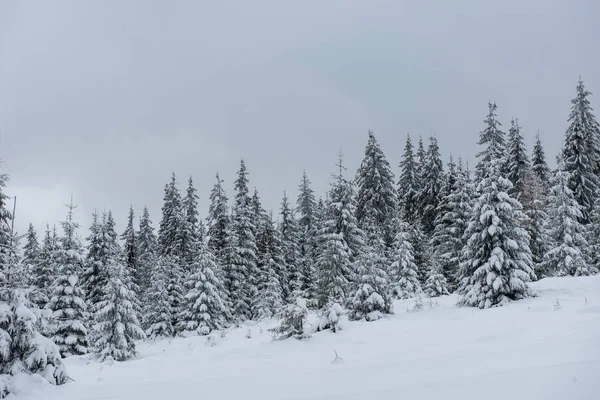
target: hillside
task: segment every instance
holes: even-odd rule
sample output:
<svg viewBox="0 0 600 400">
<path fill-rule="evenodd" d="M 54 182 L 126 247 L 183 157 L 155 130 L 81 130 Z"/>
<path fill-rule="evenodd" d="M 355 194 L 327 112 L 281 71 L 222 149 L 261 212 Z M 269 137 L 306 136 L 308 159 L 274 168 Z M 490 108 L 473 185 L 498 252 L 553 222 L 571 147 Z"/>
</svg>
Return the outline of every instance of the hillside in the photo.
<svg viewBox="0 0 600 400">
<path fill-rule="evenodd" d="M 290 399 L 462 399 L 506 400 L 597 399 L 600 395 L 600 276 L 581 278 L 551 278 L 532 284 L 539 297 L 488 310 L 455 307 L 455 296 L 442 296 L 432 308 L 426 300 L 420 312 L 406 312 L 414 305 L 414 301 L 400 301 L 395 304 L 396 314 L 388 319 L 370 323 L 344 321 L 344 330 L 336 334 L 327 331 L 315 334 L 306 341 L 289 340 L 275 342 L 266 330 L 277 322 L 246 326 L 228 332 L 224 338 L 216 336 L 212 347 L 202 337 L 184 338 L 139 345 L 140 355 L 136 360 L 111 365 L 92 362 L 86 357 L 73 357 L 65 360 L 74 382 L 56 387 L 29 380 L 21 383 L 22 391 L 14 398 L 54 400 L 138 400 L 209 399 L 279 400 Z M 332 364 L 336 351 L 343 360 Z"/>
</svg>

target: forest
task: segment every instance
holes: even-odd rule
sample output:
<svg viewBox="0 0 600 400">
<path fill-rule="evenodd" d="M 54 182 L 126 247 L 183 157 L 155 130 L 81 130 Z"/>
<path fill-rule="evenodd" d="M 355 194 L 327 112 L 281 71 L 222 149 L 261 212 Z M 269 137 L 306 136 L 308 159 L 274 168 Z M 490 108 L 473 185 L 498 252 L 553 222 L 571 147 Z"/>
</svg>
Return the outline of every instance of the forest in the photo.
<svg viewBox="0 0 600 400">
<path fill-rule="evenodd" d="M 285 193 L 278 210 L 264 210 L 257 189 L 251 191 L 250 174 L 243 159 L 231 191 L 217 173 L 205 218 L 197 207 L 198 194 L 191 177 L 182 190 L 175 174 L 165 186 L 161 219 L 155 225 L 147 209 L 130 211 L 124 232 L 117 232 L 111 211 L 93 214 L 93 223 L 84 230 L 75 219 L 72 199 L 63 220 L 38 234 L 32 224 L 24 237 L 15 232 L 8 174 L 0 174 L 0 398 L 10 392 L 11 379 L 20 374 L 39 374 L 52 384 L 63 384 L 70 379 L 61 359 L 73 355 L 91 354 L 99 360 L 125 361 L 136 356 L 136 341 L 178 336 L 205 335 L 251 320 L 278 318 L 281 324 L 272 330 L 273 337 L 304 339 L 316 331 L 337 329 L 341 314 L 352 320 L 376 321 L 394 313 L 393 299 L 413 299 L 417 308 L 427 299 L 456 292 L 459 306 L 485 309 L 536 296 L 529 283 L 547 277 L 597 275 L 600 267 L 600 130 L 583 80 L 578 80 L 561 151 L 551 169 L 539 134 L 529 152 L 517 118 L 504 126 L 498 119 L 496 103 L 490 103 L 478 137 L 480 149 L 473 169 L 459 157 L 443 160 L 436 138 L 407 137 L 402 158 L 395 174 L 373 132 L 369 131 L 362 161 L 355 173 L 349 172 L 340 151 L 327 193 L 316 194 L 306 173 L 299 179 L 299 196 L 291 200 Z M 310 327 L 305 323 L 308 312 L 319 312 L 320 324 Z"/>
</svg>

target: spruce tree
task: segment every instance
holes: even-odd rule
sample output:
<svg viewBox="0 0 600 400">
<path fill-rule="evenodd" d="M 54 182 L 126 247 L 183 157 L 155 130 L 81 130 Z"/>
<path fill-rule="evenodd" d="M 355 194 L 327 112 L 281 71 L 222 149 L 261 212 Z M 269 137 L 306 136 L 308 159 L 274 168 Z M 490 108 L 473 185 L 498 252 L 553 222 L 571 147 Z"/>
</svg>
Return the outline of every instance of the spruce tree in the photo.
<svg viewBox="0 0 600 400">
<path fill-rule="evenodd" d="M 149 300 L 145 302 L 143 324 L 147 337 L 151 339 L 165 338 L 173 336 L 175 332 L 173 325 L 173 316 L 171 304 L 168 291 L 169 279 L 169 270 L 173 267 L 178 265 L 170 259 L 173 256 L 162 256 L 157 259 L 153 266 L 151 277 L 150 285 L 146 296 Z"/>
<path fill-rule="evenodd" d="M 258 239 L 258 266 L 260 271 L 257 282 L 257 294 L 253 301 L 253 316 L 258 319 L 273 317 L 281 307 L 285 299 L 284 294 L 284 288 L 281 282 L 280 277 L 284 275 L 281 271 L 285 270 L 285 262 L 282 243 L 279 232 L 275 229 L 271 215 L 265 220 L 263 229 L 259 235 Z"/>
<path fill-rule="evenodd" d="M 85 270 L 82 277 L 82 286 L 85 292 L 88 309 L 92 309 L 95 304 L 99 302 L 102 295 L 102 290 L 106 285 L 108 278 L 108 273 L 106 269 L 104 253 L 105 240 L 103 231 L 106 219 L 105 213 L 100 221 L 96 212 L 92 215 L 92 224 L 90 227 L 90 233 L 87 238 L 88 242 L 88 249 L 85 264 Z"/>
<path fill-rule="evenodd" d="M 489 113 L 484 121 L 485 125 L 484 131 L 480 132 L 479 145 L 485 148 L 477 154 L 478 162 L 476 168 L 476 175 L 477 181 L 487 177 L 493 169 L 492 164 L 498 161 L 502 163 L 505 159 L 506 145 L 505 133 L 500 128 L 501 124 L 496 118 L 496 113 L 497 107 L 495 103 L 488 103 Z M 505 168 L 502 168 L 501 173 L 503 173 Z"/>
<path fill-rule="evenodd" d="M 531 160 L 531 169 L 535 174 L 544 188 L 544 193 L 547 193 L 550 187 L 551 171 L 547 163 L 544 149 L 538 132 L 536 135 L 536 139 L 534 145 Z"/>
<path fill-rule="evenodd" d="M 255 235 L 256 227 L 253 218 L 254 214 L 248 188 L 248 173 L 243 159 L 235 183 L 235 203 L 232 221 L 232 226 L 236 239 L 235 255 L 229 272 L 234 275 L 229 279 L 235 283 L 230 289 L 230 298 L 232 302 L 234 316 L 242 320 L 251 319 L 251 299 L 256 295 L 257 249 Z"/>
<path fill-rule="evenodd" d="M 433 257 L 432 264 L 432 268 L 423 288 L 424 293 L 431 298 L 449 294 L 448 283 L 445 276 L 442 272 L 441 267 L 436 258 L 437 257 Z"/>
<path fill-rule="evenodd" d="M 596 120 L 588 98 L 591 94 L 585 87 L 581 78 L 577 84 L 576 96 L 572 101 L 571 113 L 568 120 L 570 124 L 567 129 L 562 154 L 564 162 L 564 169 L 569 175 L 569 186 L 577 202 L 581 207 L 581 223 L 586 224 L 590 223 L 590 215 L 593 210 L 595 199 L 600 196 L 600 126 Z"/>
<path fill-rule="evenodd" d="M 211 190 L 210 199 L 210 203 L 207 221 L 208 233 L 208 247 L 222 265 L 224 262 L 224 252 L 227 245 L 227 230 L 229 222 L 228 204 L 227 206 L 228 199 L 222 185 L 223 181 L 217 172 L 216 177 L 217 181 Z"/>
<path fill-rule="evenodd" d="M 441 193 L 444 181 L 443 163 L 440 156 L 436 137 L 429 137 L 430 142 L 426 156 L 425 163 L 422 168 L 421 191 L 419 195 L 422 211 L 421 220 L 424 233 L 429 236 L 433 232 L 437 215 L 437 208 L 440 201 Z"/>
<path fill-rule="evenodd" d="M 229 312 L 223 299 L 224 295 L 223 288 L 215 273 L 217 266 L 215 257 L 210 251 L 205 243 L 201 243 L 196 254 L 194 261 L 191 267 L 192 272 L 185 286 L 190 288 L 183 298 L 183 305 L 179 319 L 180 328 L 178 330 L 184 334 L 195 333 L 202 335 L 207 335 L 214 330 L 222 329 L 227 321 Z"/>
<path fill-rule="evenodd" d="M 394 243 L 394 249 L 392 256 L 389 277 L 389 282 L 391 294 L 396 298 L 401 299 L 411 298 L 420 295 L 422 292 L 421 285 L 418 278 L 418 270 L 415 262 L 413 246 L 410 241 L 410 234 L 411 228 L 405 221 L 400 221 Z"/>
<path fill-rule="evenodd" d="M 85 294 L 79 284 L 79 275 L 83 269 L 84 260 L 82 245 L 76 232 L 80 225 L 72 220 L 75 207 L 72 202 L 68 206 L 67 218 L 61 223 L 63 230 L 63 236 L 60 241 L 60 245 L 56 251 L 54 258 L 56 262 L 58 276 L 53 285 L 53 292 L 48 307 L 53 313 L 52 340 L 59 346 L 62 357 L 73 355 L 79 355 L 88 353 L 88 331 L 85 325 L 88 317 L 84 298 Z"/>
<path fill-rule="evenodd" d="M 416 218 L 420 219 L 423 214 L 424 206 L 420 200 L 420 194 L 422 193 L 424 186 L 424 176 L 425 166 L 427 162 L 427 153 L 425 149 L 423 141 L 422 136 L 420 136 L 416 153 L 415 176 L 415 189 L 417 194 L 416 213 Z"/>
<path fill-rule="evenodd" d="M 99 303 L 95 305 L 94 311 L 96 315 L 95 335 L 95 350 L 102 361 L 111 358 L 117 361 L 124 361 L 137 355 L 135 340 L 141 339 L 145 337 L 144 333 L 140 326 L 135 308 L 135 294 L 126 283 L 126 273 L 125 268 L 118 258 L 114 256 L 108 259 L 108 265 L 109 279 L 103 291 L 104 295 Z"/>
<path fill-rule="evenodd" d="M 32 267 L 30 272 L 31 276 L 30 283 L 33 287 L 32 293 L 29 298 L 32 303 L 36 305 L 40 309 L 44 309 L 49 300 L 52 293 L 52 287 L 56 273 L 56 268 L 53 256 L 54 256 L 57 245 L 53 239 L 50 227 L 47 225 L 42 246 L 38 254 L 37 261 Z"/>
<path fill-rule="evenodd" d="M 547 189 L 537 174 L 532 170 L 526 172 L 523 181 L 523 191 L 521 195 L 521 200 L 527 219 L 525 226 L 530 237 L 530 247 L 532 254 L 532 260 L 536 277 L 541 279 L 544 275 L 543 268 L 543 258 L 548 251 L 550 244 L 547 232 L 547 222 L 548 218 L 547 211 L 547 202 L 546 197 Z"/>
<path fill-rule="evenodd" d="M 506 157 L 506 163 L 507 179 L 509 179 L 513 185 L 510 193 L 520 199 L 525 187 L 525 177 L 530 168 L 530 162 L 527 154 L 524 140 L 518 120 L 513 119 L 511 122 L 511 127 L 508 134 L 508 143 Z"/>
<path fill-rule="evenodd" d="M 139 226 L 139 230 L 137 238 L 138 256 L 138 268 L 137 281 L 140 289 L 140 293 L 146 293 L 151 284 L 151 276 L 156 264 L 158 255 L 157 240 L 147 207 L 144 207 Z M 142 296 L 142 298 L 148 298 L 143 296 Z"/>
<path fill-rule="evenodd" d="M 404 151 L 403 158 L 399 165 L 401 170 L 398 185 L 399 207 L 402 218 L 406 221 L 413 222 L 419 217 L 417 210 L 419 209 L 417 165 L 414 158 L 412 141 L 410 135 L 407 138 Z"/>
<path fill-rule="evenodd" d="M 22 263 L 31 281 L 33 277 L 33 273 L 36 269 L 37 265 L 40 261 L 40 256 L 41 250 L 38 239 L 35 229 L 30 222 L 26 236 L 27 241 L 23 249 L 23 254 Z"/>
<path fill-rule="evenodd" d="M 382 235 L 385 245 L 389 246 L 393 240 L 393 221 L 396 215 L 397 205 L 397 194 L 394 188 L 394 177 L 389 164 L 372 131 L 368 131 L 368 142 L 365 148 L 363 159 L 356 175 L 357 194 L 356 199 L 356 216 L 358 225 L 365 231 L 367 227 L 378 227 L 377 232 Z M 375 223 L 368 223 L 368 221 L 375 221 Z"/>
<path fill-rule="evenodd" d="M 393 306 L 391 298 L 388 291 L 387 260 L 385 256 L 385 250 L 386 246 L 384 240 L 375 228 L 379 223 L 373 215 L 362 221 L 367 233 L 366 249 L 355 263 L 356 288 L 349 302 L 351 310 L 348 317 L 352 320 L 359 320 L 364 319 L 368 321 L 374 321 L 380 319 L 385 315 L 393 313 Z M 372 216 L 373 220 L 369 220 Z"/>
<path fill-rule="evenodd" d="M 529 246 L 529 235 L 521 226 L 525 218 L 520 202 L 506 193 L 513 187 L 510 181 L 501 176 L 502 157 L 497 153 L 494 158 L 490 158 L 488 163 L 479 162 L 487 167 L 478 171 L 484 177 L 479 184 L 477 190 L 479 197 L 474 206 L 471 219 L 464 236 L 468 239 L 463 254 L 463 260 L 460 266 L 459 305 L 463 305 L 482 308 L 488 308 L 502 305 L 509 301 L 517 300 L 533 296 L 528 284 L 533 274 L 531 254 Z M 488 150 L 482 153 L 484 158 L 495 153 Z M 497 144 L 490 140 L 488 147 L 492 148 Z M 485 130 L 482 136 L 487 135 Z"/>
<path fill-rule="evenodd" d="M 184 212 L 181 196 L 177 184 L 175 175 L 173 172 L 170 183 L 165 186 L 164 201 L 162 208 L 162 218 L 160 222 L 158 237 L 159 250 L 161 255 L 171 255 L 180 257 L 182 254 L 180 235 L 182 230 L 182 226 L 184 222 Z"/>
<path fill-rule="evenodd" d="M 291 207 L 285 190 L 280 211 L 281 220 L 279 226 L 279 230 L 281 238 L 281 246 L 283 253 L 283 258 L 284 264 L 283 271 L 284 275 L 280 275 L 279 279 L 283 289 L 282 294 L 285 300 L 294 293 L 299 296 L 305 281 L 306 281 L 304 269 L 302 267 L 299 243 L 298 226 L 294 215 L 294 211 Z"/>
<path fill-rule="evenodd" d="M 319 257 L 317 261 L 319 277 L 318 300 L 321 307 L 331 302 L 343 304 L 349 294 L 352 275 L 352 265 L 363 251 L 363 231 L 358 227 L 355 215 L 355 208 L 352 183 L 345 179 L 343 175 L 344 169 L 342 155 L 340 152 L 338 165 L 339 173 L 334 176 L 334 180 L 330 189 L 325 219 L 320 234 L 320 242 Z"/>
<path fill-rule="evenodd" d="M 305 171 L 298 189 L 299 192 L 296 204 L 296 210 L 298 214 L 298 224 L 300 260 L 302 268 L 304 280 L 302 283 L 301 290 L 306 298 L 313 298 L 314 292 L 313 292 L 315 281 L 316 271 L 314 266 L 316 262 L 318 241 L 317 235 L 319 229 L 317 204 L 311 184 Z"/>
<path fill-rule="evenodd" d="M 463 236 L 470 218 L 471 200 L 468 188 L 469 182 L 460 160 L 458 168 L 451 159 L 441 200 L 438 206 L 438 216 L 431 243 L 436 261 L 448 284 L 448 291 L 455 291 L 458 285 L 458 271 L 461 253 L 464 246 Z"/>
<path fill-rule="evenodd" d="M 200 222 L 198 214 L 198 197 L 193 182 L 192 178 L 190 175 L 186 195 L 182 201 L 182 208 L 183 216 L 178 234 L 179 247 L 181 252 L 179 255 L 184 263 L 184 267 L 187 271 L 196 258 L 195 253 L 201 241 L 200 228 Z"/>
<path fill-rule="evenodd" d="M 600 270 L 600 199 L 596 199 L 596 204 L 591 215 L 591 223 L 587 231 L 587 241 L 590 245 L 588 248 L 588 262 L 592 270 L 595 272 Z"/>
<path fill-rule="evenodd" d="M 125 262 L 126 273 L 132 278 L 132 283 L 137 296 L 141 296 L 142 279 L 139 262 L 138 236 L 134 226 L 134 212 L 133 207 L 130 207 L 127 226 L 121 237 L 124 242 L 123 251 Z"/>
<path fill-rule="evenodd" d="M 4 188 L 9 176 L 0 173 L 0 302 L 2 306 L 0 310 L 0 397 L 4 397 L 9 394 L 12 388 L 12 376 L 23 374 L 38 374 L 51 383 L 57 385 L 64 384 L 67 379 L 66 371 L 61 361 L 58 347 L 39 332 L 37 320 L 40 316 L 40 310 L 27 299 L 27 291 L 20 287 L 19 277 L 23 268 L 18 259 L 12 224 L 13 215 L 6 209 L 8 197 L 4 192 Z"/>
<path fill-rule="evenodd" d="M 569 185 L 572 180 L 570 171 L 566 169 L 566 163 L 560 162 L 549 199 L 549 229 L 552 248 L 545 254 L 542 273 L 546 276 L 562 276 L 569 275 L 573 276 L 590 275 L 597 272 L 594 267 L 588 264 L 585 253 L 588 244 L 585 237 L 585 229 L 580 222 L 582 215 L 582 207 L 577 201 Z"/>
</svg>

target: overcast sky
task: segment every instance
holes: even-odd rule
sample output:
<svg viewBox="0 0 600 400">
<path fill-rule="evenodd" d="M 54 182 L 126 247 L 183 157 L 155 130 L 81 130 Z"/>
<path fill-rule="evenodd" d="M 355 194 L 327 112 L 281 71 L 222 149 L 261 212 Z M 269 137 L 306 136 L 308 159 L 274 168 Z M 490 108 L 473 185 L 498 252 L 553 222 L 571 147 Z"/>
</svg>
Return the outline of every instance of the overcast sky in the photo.
<svg viewBox="0 0 600 400">
<path fill-rule="evenodd" d="M 256 185 L 267 208 L 278 208 L 284 188 L 293 196 L 305 168 L 319 195 L 326 189 L 340 145 L 346 155 L 349 173 L 354 174 L 363 152 L 368 129 L 373 129 L 396 173 L 407 133 L 437 136 L 445 158 L 451 153 L 472 159 L 489 100 L 497 101 L 500 121 L 508 128 L 511 117 L 519 117 L 530 148 L 538 128 L 551 160 L 560 148 L 577 79 L 580 74 L 593 93 L 592 104 L 600 111 L 600 4 L 597 0 L 461 1 L 258 1 L 28 1 L 6 0 L 0 2 L 0 156 L 4 161 L 1 169 L 11 175 L 7 193 L 18 196 L 17 225 L 22 232 L 31 220 L 38 228 L 63 218 L 70 194 L 79 206 L 76 217 L 84 225 L 80 235 L 86 236 L 92 210 L 112 209 L 121 233 L 130 203 L 138 212 L 147 204 L 157 227 L 165 184 L 174 170 L 183 185 L 191 173 L 199 190 L 201 213 L 204 217 L 216 170 L 220 171 L 229 196 L 241 156 L 246 160 L 252 186 Z"/>
</svg>

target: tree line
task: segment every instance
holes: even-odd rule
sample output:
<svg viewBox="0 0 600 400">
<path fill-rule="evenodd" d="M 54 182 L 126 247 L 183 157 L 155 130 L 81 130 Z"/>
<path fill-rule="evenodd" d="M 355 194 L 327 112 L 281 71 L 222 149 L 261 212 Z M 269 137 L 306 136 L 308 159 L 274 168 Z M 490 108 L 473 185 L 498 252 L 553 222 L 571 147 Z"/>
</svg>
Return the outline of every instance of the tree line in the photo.
<svg viewBox="0 0 600 400">
<path fill-rule="evenodd" d="M 518 120 L 512 120 L 506 134 L 497 117 L 497 105 L 491 102 L 479 136 L 477 162 L 473 171 L 460 157 L 443 162 L 435 136 L 415 143 L 407 136 L 397 179 L 373 132 L 369 131 L 363 159 L 353 178 L 348 174 L 341 151 L 327 193 L 317 198 L 306 173 L 301 177 L 295 202 L 284 193 L 277 215 L 263 208 L 257 188 L 250 189 L 249 173 L 242 159 L 230 201 L 223 181 L 217 172 L 206 219 L 199 216 L 197 191 L 191 177 L 183 194 L 174 174 L 165 186 L 161 220 L 156 230 L 145 207 L 138 222 L 131 207 L 125 230 L 119 236 L 111 212 L 95 213 L 85 243 L 79 238 L 72 200 L 60 229 L 48 226 L 41 240 L 31 224 L 22 247 L 14 230 L 4 188 L 8 177 L 0 174 L 0 305 L 0 392 L 10 391 L 9 377 L 17 371 L 40 373 L 53 383 L 64 383 L 67 377 L 59 357 L 94 353 L 101 359 L 126 360 L 136 355 L 136 339 L 207 334 L 250 320 L 279 317 L 282 323 L 273 334 L 302 338 L 309 334 L 304 323 L 310 308 L 323 316 L 317 330 L 337 330 L 340 314 L 347 313 L 349 319 L 373 321 L 393 313 L 393 300 L 458 294 L 458 305 L 487 308 L 536 295 L 529 287 L 529 282 L 549 276 L 576 276 L 596 274 L 600 266 L 600 130 L 589 101 L 590 92 L 578 81 L 562 149 L 554 169 L 549 168 L 539 133 L 529 154 Z"/>
</svg>

